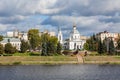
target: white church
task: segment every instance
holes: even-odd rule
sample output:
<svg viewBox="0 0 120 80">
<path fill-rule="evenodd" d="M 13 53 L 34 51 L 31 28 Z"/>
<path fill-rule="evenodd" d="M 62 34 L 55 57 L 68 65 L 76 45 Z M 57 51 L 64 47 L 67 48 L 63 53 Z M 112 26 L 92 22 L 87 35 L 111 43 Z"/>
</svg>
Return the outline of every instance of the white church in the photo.
<svg viewBox="0 0 120 80">
<path fill-rule="evenodd" d="M 76 49 L 82 50 L 85 42 L 87 41 L 84 39 L 82 39 L 82 37 L 76 27 L 76 25 L 73 25 L 73 29 L 70 33 L 69 39 L 68 39 L 64 41 L 63 42 L 63 37 L 62 32 L 60 29 L 58 32 L 58 41 L 62 44 L 64 49 L 69 50 L 78 50 Z"/>
</svg>

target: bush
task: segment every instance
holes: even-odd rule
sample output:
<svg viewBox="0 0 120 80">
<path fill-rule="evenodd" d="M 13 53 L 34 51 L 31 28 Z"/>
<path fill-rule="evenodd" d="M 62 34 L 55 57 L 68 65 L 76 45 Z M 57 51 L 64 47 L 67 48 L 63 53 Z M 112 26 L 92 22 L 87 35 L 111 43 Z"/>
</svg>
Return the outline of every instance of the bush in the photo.
<svg viewBox="0 0 120 80">
<path fill-rule="evenodd" d="M 17 65 L 21 64 L 21 62 L 14 62 L 13 65 Z"/>
<path fill-rule="evenodd" d="M 4 48 L 2 44 L 0 44 L 0 54 L 3 54 L 4 52 Z"/>
<path fill-rule="evenodd" d="M 12 56 L 12 54 L 3 54 L 3 56 Z"/>
<path fill-rule="evenodd" d="M 21 42 L 21 47 L 20 45 L 21 49 L 21 52 L 24 53 L 29 49 L 29 45 L 28 42 L 27 42 L 23 40 Z"/>
<path fill-rule="evenodd" d="M 17 52 L 16 48 L 12 46 L 12 44 L 11 43 L 7 43 L 6 45 L 5 43 L 5 53 L 9 54 L 13 54 L 13 53 Z"/>
<path fill-rule="evenodd" d="M 65 55 L 67 55 L 71 54 L 71 50 L 64 50 L 62 53 Z"/>
<path fill-rule="evenodd" d="M 33 56 L 40 56 L 40 53 L 34 52 L 32 52 L 28 55 Z"/>
</svg>

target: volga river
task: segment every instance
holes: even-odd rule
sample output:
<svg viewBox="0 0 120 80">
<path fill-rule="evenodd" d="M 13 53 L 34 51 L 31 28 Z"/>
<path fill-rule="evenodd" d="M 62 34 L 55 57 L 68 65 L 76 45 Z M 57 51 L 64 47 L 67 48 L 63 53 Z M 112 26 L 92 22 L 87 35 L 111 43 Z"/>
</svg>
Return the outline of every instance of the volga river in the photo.
<svg viewBox="0 0 120 80">
<path fill-rule="evenodd" d="M 72 64 L 68 65 L 38 65 L 22 66 L 0 66 L 0 80 L 120 80 L 120 65 L 101 65 L 85 64 L 78 64 L 80 65 L 75 64 Z"/>
</svg>

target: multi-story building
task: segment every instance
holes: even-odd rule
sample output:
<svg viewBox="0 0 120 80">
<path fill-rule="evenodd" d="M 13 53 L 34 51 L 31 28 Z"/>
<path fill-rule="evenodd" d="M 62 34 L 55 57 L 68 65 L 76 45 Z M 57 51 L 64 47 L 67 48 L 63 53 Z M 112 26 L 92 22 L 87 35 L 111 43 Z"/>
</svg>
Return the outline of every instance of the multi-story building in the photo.
<svg viewBox="0 0 120 80">
<path fill-rule="evenodd" d="M 7 31 L 7 37 L 13 37 L 13 31 L 9 31 L 8 33 Z"/>
<path fill-rule="evenodd" d="M 48 33 L 50 36 L 56 36 L 55 32 L 52 31 Z"/>
<path fill-rule="evenodd" d="M 51 36 L 56 36 L 55 32 L 46 30 L 44 32 L 40 32 L 39 35 L 40 36 L 43 34 L 47 33 L 48 34 Z"/>
<path fill-rule="evenodd" d="M 8 31 L 7 33 L 7 37 L 10 38 L 18 38 L 22 40 L 28 41 L 28 33 L 26 32 L 22 32 L 24 31 L 20 32 L 17 30 L 13 30 L 15 31 Z"/>
<path fill-rule="evenodd" d="M 101 32 L 97 34 L 97 37 L 101 39 L 102 41 L 106 38 L 112 37 L 114 39 L 118 38 L 119 33 L 110 33 L 106 31 L 102 32 Z"/>
<path fill-rule="evenodd" d="M 8 31 L 7 33 L 7 37 L 14 37 L 18 38 L 19 34 L 19 31 L 17 30 L 13 30 L 15 31 Z"/>
<path fill-rule="evenodd" d="M 89 37 L 81 35 L 80 38 L 81 40 L 85 40 L 86 41 Z"/>
<path fill-rule="evenodd" d="M 18 38 L 20 38 L 22 40 L 28 41 L 28 33 L 26 32 L 19 32 Z"/>
<path fill-rule="evenodd" d="M 96 36 L 99 40 L 100 38 L 102 42 L 103 40 L 107 39 L 108 40 L 112 39 L 114 43 L 114 46 L 117 46 L 117 40 L 119 36 L 119 33 L 112 33 L 105 31 L 103 32 L 101 32 L 96 35 Z"/>
</svg>

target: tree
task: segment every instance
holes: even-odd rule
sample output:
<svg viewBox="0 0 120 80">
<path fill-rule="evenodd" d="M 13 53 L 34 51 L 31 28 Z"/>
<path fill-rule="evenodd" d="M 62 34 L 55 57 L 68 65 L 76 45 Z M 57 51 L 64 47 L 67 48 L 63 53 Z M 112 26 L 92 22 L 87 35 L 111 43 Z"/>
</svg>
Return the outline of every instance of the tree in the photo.
<svg viewBox="0 0 120 80">
<path fill-rule="evenodd" d="M 93 51 L 97 51 L 98 49 L 98 40 L 95 34 L 93 34 L 90 38 L 86 40 L 86 43 L 88 43 L 83 46 L 86 48 L 87 48 L 87 50 Z"/>
<path fill-rule="evenodd" d="M 98 52 L 99 54 L 103 54 L 104 53 L 103 49 L 103 45 L 101 39 L 98 41 Z"/>
<path fill-rule="evenodd" d="M 113 40 L 111 39 L 109 43 L 109 54 L 112 55 L 115 53 L 115 49 Z"/>
<path fill-rule="evenodd" d="M 61 54 L 62 46 L 59 41 L 57 44 L 57 48 L 56 52 L 59 54 Z"/>
<path fill-rule="evenodd" d="M 5 53 L 7 53 L 12 54 L 16 52 L 16 48 L 12 46 L 12 44 L 11 43 L 7 43 L 6 45 L 5 43 Z"/>
<path fill-rule="evenodd" d="M 58 42 L 57 37 L 51 36 L 50 35 L 47 45 L 48 50 L 47 50 L 50 55 L 55 54 L 57 49 L 57 44 Z"/>
<path fill-rule="evenodd" d="M 29 46 L 28 42 L 27 42 L 23 40 L 21 42 L 21 47 L 20 45 L 21 51 L 22 53 L 26 52 L 29 48 Z"/>
<path fill-rule="evenodd" d="M 117 49 L 120 50 L 120 36 L 117 41 Z"/>
<path fill-rule="evenodd" d="M 119 56 L 120 54 L 120 35 L 117 41 L 116 52 Z"/>
<path fill-rule="evenodd" d="M 49 55 L 47 50 L 48 48 L 47 49 L 48 45 L 47 47 L 48 41 L 50 36 L 47 34 L 42 34 L 40 40 L 41 43 L 40 43 L 42 51 L 41 55 L 44 56 L 48 56 Z"/>
<path fill-rule="evenodd" d="M 43 43 L 42 44 L 42 51 L 41 56 L 48 56 L 47 52 L 47 48 L 45 47 L 47 47 L 45 42 Z"/>
<path fill-rule="evenodd" d="M 45 34 L 41 35 L 41 43 L 42 47 L 41 45 L 42 50 L 42 54 L 41 55 L 43 56 L 46 55 L 44 56 L 49 55 L 54 55 L 52 54 L 56 53 L 56 48 L 57 50 L 56 46 L 57 48 L 57 38 L 49 35 L 50 34 Z"/>
<path fill-rule="evenodd" d="M 107 49 L 106 40 L 103 40 L 103 45 L 102 43 L 103 49 L 103 53 L 106 53 L 107 51 Z"/>
<path fill-rule="evenodd" d="M 1 34 L 0 36 L 0 41 L 2 41 L 3 40 L 3 36 Z"/>
<path fill-rule="evenodd" d="M 28 32 L 28 37 L 30 44 L 31 48 L 34 50 L 36 50 L 37 46 L 38 48 L 40 44 L 40 40 L 39 31 L 38 29 L 30 29 Z"/>
<path fill-rule="evenodd" d="M 0 44 L 0 54 L 3 54 L 4 52 L 4 48 L 2 44 Z"/>
<path fill-rule="evenodd" d="M 87 50 L 89 50 L 89 44 L 87 43 L 84 44 L 84 49 Z"/>
</svg>

